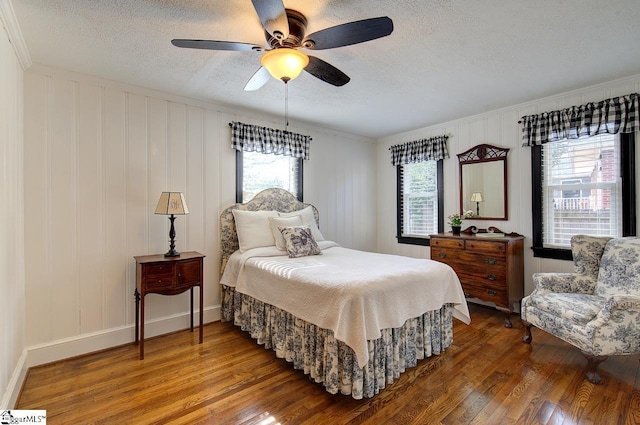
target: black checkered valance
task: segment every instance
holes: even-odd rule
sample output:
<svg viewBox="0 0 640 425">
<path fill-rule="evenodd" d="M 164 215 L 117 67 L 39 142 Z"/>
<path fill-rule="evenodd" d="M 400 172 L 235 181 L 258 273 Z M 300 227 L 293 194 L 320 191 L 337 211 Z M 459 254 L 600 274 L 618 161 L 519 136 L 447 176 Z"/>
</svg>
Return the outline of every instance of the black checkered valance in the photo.
<svg viewBox="0 0 640 425">
<path fill-rule="evenodd" d="M 309 159 L 309 148 L 311 137 L 291 132 L 252 125 L 239 122 L 232 122 L 230 125 L 232 129 L 231 144 L 231 148 L 241 151 L 252 151 L 280 155 L 289 156 L 297 158 Z"/>
<path fill-rule="evenodd" d="M 640 130 L 640 102 L 638 92 L 629 95 L 613 98 L 594 103 L 590 103 L 561 110 L 526 116 L 521 118 L 523 146 L 533 146 L 565 139 L 576 139 L 583 136 L 593 136 L 599 134 L 607 134 L 628 133 Z"/>
<path fill-rule="evenodd" d="M 443 135 L 414 141 L 392 146 L 388 149 L 391 151 L 391 161 L 394 166 L 411 163 L 449 158 L 449 154 L 446 145 L 449 136 Z"/>
</svg>

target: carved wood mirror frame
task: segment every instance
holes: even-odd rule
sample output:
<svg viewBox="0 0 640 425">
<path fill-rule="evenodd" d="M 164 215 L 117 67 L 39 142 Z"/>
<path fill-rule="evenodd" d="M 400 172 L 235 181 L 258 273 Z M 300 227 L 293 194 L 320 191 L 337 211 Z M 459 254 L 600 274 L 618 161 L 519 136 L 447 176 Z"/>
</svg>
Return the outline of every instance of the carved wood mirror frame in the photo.
<svg viewBox="0 0 640 425">
<path fill-rule="evenodd" d="M 507 156 L 509 149 L 481 143 L 458 155 L 459 163 L 460 191 L 460 213 L 469 210 L 479 214 L 472 219 L 484 220 L 508 220 Z M 481 202 L 473 199 L 482 198 Z"/>
</svg>

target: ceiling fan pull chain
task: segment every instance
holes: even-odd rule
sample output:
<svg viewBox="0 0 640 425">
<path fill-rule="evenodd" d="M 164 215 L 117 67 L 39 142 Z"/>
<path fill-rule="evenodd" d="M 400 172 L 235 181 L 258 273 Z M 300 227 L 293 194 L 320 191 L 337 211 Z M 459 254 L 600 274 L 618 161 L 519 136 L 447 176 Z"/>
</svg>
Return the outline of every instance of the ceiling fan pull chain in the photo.
<svg viewBox="0 0 640 425">
<path fill-rule="evenodd" d="M 285 85 L 285 134 L 288 130 L 288 126 L 289 124 L 288 117 L 288 86 L 287 81 L 284 81 Z"/>
</svg>

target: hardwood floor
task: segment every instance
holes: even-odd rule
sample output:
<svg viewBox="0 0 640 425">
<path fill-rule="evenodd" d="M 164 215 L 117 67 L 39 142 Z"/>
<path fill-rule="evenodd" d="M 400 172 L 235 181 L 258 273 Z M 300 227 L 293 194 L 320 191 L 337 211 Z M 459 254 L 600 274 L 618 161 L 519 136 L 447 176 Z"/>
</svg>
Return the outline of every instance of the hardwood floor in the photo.
<svg viewBox="0 0 640 425">
<path fill-rule="evenodd" d="M 264 349 L 233 325 L 217 322 L 205 326 L 204 344 L 197 344 L 198 332 L 185 331 L 146 340 L 144 361 L 138 360 L 138 349 L 133 344 L 30 369 L 16 409 L 47 409 L 47 424 L 150 424 L 154 423 L 189 424 L 469 424 L 640 424 L 640 364 L 638 356 L 611 357 L 599 367 L 604 384 L 595 386 L 584 379 L 586 361 L 578 351 L 558 339 L 534 328 L 532 346 L 520 342 L 523 332 L 520 319 L 513 315 L 513 329 L 503 328 L 504 316 L 499 311 L 470 304 L 472 323 L 468 326 L 456 321 L 453 345 L 442 355 L 423 360 L 375 397 L 359 401 L 343 395 L 331 395 L 269 350 Z"/>
</svg>

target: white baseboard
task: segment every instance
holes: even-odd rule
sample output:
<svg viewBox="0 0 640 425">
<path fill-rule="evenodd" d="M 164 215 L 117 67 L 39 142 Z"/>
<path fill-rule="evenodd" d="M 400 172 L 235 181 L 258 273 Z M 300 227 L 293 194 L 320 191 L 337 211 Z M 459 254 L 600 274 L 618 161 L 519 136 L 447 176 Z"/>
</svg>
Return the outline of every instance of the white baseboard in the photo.
<svg viewBox="0 0 640 425">
<path fill-rule="evenodd" d="M 9 409 L 14 407 L 16 403 L 25 379 L 27 370 L 26 363 L 28 354 L 27 349 L 24 348 L 16 366 L 0 403 L 0 409 Z"/>
<path fill-rule="evenodd" d="M 29 368 L 40 365 L 105 349 L 133 342 L 135 338 L 135 323 L 125 326 L 73 337 L 28 347 L 22 353 L 3 398 L 0 407 L 7 408 L 15 406 Z M 145 338 L 151 337 L 181 330 L 189 327 L 190 316 L 188 312 L 177 315 L 165 317 L 151 321 L 145 322 Z M 219 321 L 221 317 L 220 305 L 205 308 L 203 320 L 205 324 L 210 322 Z M 197 327 L 198 313 L 194 312 L 194 325 Z"/>
</svg>

